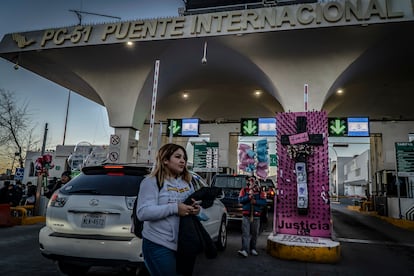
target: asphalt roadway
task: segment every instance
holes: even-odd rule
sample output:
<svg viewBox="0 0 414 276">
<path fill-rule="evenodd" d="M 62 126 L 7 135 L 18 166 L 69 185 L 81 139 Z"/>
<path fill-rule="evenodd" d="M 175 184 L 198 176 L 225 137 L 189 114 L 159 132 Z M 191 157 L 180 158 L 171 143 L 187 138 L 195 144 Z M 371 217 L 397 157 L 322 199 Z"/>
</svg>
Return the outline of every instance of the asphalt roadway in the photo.
<svg viewBox="0 0 414 276">
<path fill-rule="evenodd" d="M 387 275 L 410 276 L 414 275 L 414 232 L 399 228 L 380 219 L 369 215 L 348 210 L 345 205 L 332 204 L 332 214 L 334 225 L 334 239 L 341 243 L 341 257 L 339 262 L 334 264 L 327 264 L 282 260 L 271 256 L 266 253 L 267 238 L 271 232 L 271 220 L 265 231 L 261 233 L 258 242 L 258 248 L 259 256 L 255 257 L 251 256 L 244 258 L 237 255 L 241 242 L 240 226 L 236 224 L 229 225 L 228 244 L 225 252 L 220 252 L 217 258 L 210 260 L 201 255 L 198 257 L 194 272 L 194 276 L 249 275 L 310 275 L 314 276 L 333 275 L 373 275 L 378 276 Z M 38 246 L 38 233 L 43 224 L 29 225 L 0 228 L 0 274 L 13 276 L 28 275 L 45 276 L 60 275 L 54 263 L 41 256 Z M 108 268 L 96 267 L 91 269 L 88 275 L 125 275 L 125 272 L 118 268 Z"/>
<path fill-rule="evenodd" d="M 331 205 L 334 228 L 333 239 L 340 242 L 341 254 L 340 262 L 333 264 L 326 264 L 283 260 L 272 257 L 266 253 L 267 238 L 271 232 L 270 225 L 259 237 L 258 245 L 259 257 L 251 256 L 244 258 L 237 255 L 241 242 L 240 233 L 237 228 L 230 228 L 228 248 L 214 260 L 208 260 L 201 255 L 196 266 L 194 275 L 206 276 L 217 275 L 249 275 L 253 273 L 257 275 L 331 275 L 393 275 L 410 276 L 414 275 L 414 232 L 399 228 L 376 217 L 370 215 L 349 210 L 343 205 L 332 203 Z"/>
</svg>

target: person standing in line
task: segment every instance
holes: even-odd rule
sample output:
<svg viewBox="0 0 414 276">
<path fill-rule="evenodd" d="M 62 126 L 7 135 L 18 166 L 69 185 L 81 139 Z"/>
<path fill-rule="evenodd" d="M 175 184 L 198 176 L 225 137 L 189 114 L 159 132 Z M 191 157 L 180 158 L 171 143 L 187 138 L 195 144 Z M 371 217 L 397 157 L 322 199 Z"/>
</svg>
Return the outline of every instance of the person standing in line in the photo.
<svg viewBox="0 0 414 276">
<path fill-rule="evenodd" d="M 190 206 L 182 202 L 193 193 L 194 189 L 190 183 L 192 177 L 187 168 L 187 154 L 183 146 L 170 143 L 161 147 L 157 154 L 156 161 L 156 165 L 152 173 L 141 182 L 140 191 L 138 195 L 137 214 L 139 220 L 144 221 L 142 248 L 144 262 L 150 274 L 154 276 L 177 275 L 176 253 L 177 249 L 179 227 L 180 217 L 199 214 L 200 210 L 200 206 L 194 202 Z"/>
<path fill-rule="evenodd" d="M 19 193 L 18 192 L 14 184 L 13 184 L 9 181 L 5 181 L 4 184 L 3 188 L 0 191 L 0 203 L 4 203 L 8 204 L 12 207 L 18 206 L 20 201 Z"/>
<path fill-rule="evenodd" d="M 239 195 L 239 203 L 243 204 L 242 211 L 243 215 L 242 222 L 242 248 L 238 252 L 238 254 L 244 257 L 248 257 L 249 253 L 254 256 L 258 256 L 257 248 L 256 247 L 260 224 L 261 211 L 266 204 L 266 194 L 262 192 L 261 193 L 259 181 L 253 176 L 249 176 L 246 178 L 247 182 L 247 186 L 241 189 Z"/>
<path fill-rule="evenodd" d="M 25 201 L 23 205 L 34 205 L 36 200 L 36 186 L 32 184 L 33 183 L 29 181 L 26 186 L 27 186 L 26 193 L 26 197 Z"/>
<path fill-rule="evenodd" d="M 4 181 L 3 187 L 0 190 L 0 204 L 10 204 L 11 202 L 9 196 L 9 186 L 11 185 L 10 181 Z"/>
<path fill-rule="evenodd" d="M 60 189 L 60 188 L 71 180 L 71 173 L 70 171 L 66 171 L 62 173 L 61 176 L 60 180 L 56 181 L 51 187 L 48 187 L 49 189 L 47 193 L 45 193 L 45 196 L 50 199 L 50 198 L 56 190 Z"/>
</svg>

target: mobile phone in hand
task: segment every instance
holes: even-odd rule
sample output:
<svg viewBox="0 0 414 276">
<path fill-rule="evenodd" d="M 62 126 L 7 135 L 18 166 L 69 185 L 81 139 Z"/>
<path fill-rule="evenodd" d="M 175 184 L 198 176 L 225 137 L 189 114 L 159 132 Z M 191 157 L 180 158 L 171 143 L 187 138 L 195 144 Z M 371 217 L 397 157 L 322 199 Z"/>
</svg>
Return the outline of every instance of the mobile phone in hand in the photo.
<svg viewBox="0 0 414 276">
<path fill-rule="evenodd" d="M 195 205 L 200 205 L 202 202 L 202 200 L 196 200 L 198 201 L 194 201 L 192 205 L 194 206 Z"/>
</svg>

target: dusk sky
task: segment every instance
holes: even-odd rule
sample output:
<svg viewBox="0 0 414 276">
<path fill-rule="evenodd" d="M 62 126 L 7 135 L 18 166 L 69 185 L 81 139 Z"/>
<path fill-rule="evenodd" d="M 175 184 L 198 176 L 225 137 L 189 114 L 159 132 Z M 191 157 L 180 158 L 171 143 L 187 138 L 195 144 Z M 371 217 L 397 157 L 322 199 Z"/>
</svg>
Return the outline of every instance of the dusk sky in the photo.
<svg viewBox="0 0 414 276">
<path fill-rule="evenodd" d="M 183 0 L 35 0 L 1 0 L 0 5 L 0 40 L 7 33 L 20 32 L 75 25 L 79 23 L 78 17 L 71 10 L 77 10 L 111 16 L 121 17 L 122 21 L 129 20 L 173 16 L 178 16 L 178 8 L 184 5 Z M 22 68 L 15 70 L 12 63 L 0 57 L 0 88 L 12 92 L 21 104 L 27 103 L 32 122 L 36 129 L 35 134 L 40 143 L 37 147 L 41 147 L 45 125 L 48 122 L 47 149 L 54 149 L 57 145 L 61 145 L 63 141 L 65 118 L 69 90 L 58 85 Z M 105 108 L 75 93 L 71 93 L 70 104 L 65 145 L 75 145 L 80 142 L 87 142 L 97 145 L 109 144 L 109 138 L 114 131 L 109 125 L 107 113 Z M 117 20 L 108 17 L 84 14 L 82 24 L 89 24 L 113 22 Z"/>
</svg>

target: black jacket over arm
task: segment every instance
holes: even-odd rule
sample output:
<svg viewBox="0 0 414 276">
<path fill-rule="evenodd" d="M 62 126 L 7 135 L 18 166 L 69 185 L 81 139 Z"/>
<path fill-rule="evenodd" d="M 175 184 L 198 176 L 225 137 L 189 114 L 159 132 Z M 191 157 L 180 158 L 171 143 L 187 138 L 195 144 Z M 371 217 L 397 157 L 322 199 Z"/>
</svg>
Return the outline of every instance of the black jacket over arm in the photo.
<svg viewBox="0 0 414 276">
<path fill-rule="evenodd" d="M 178 245 L 177 254 L 177 270 L 184 275 L 191 275 L 195 261 L 196 256 L 200 253 L 204 251 L 207 258 L 215 258 L 217 255 L 217 250 L 214 243 L 196 215 L 188 215 L 180 218 Z M 195 192 L 186 199 L 184 203 L 189 205 L 193 203 L 192 199 L 197 200 L 202 200 L 201 206 L 205 209 L 211 207 L 214 201 L 222 192 L 221 188 L 211 187 L 204 187 Z"/>
</svg>

